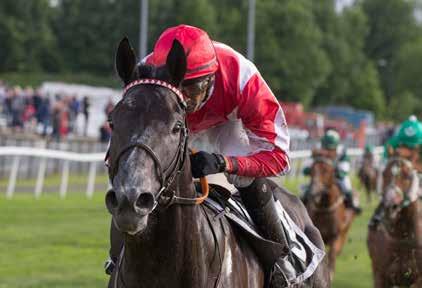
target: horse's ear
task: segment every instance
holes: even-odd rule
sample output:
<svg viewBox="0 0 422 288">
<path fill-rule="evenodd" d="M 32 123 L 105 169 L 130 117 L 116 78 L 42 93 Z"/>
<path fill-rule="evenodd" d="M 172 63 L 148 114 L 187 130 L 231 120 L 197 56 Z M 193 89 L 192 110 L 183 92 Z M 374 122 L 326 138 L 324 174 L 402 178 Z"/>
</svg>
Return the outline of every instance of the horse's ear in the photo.
<svg viewBox="0 0 422 288">
<path fill-rule="evenodd" d="M 177 87 L 180 85 L 184 78 L 186 72 L 187 66 L 186 54 L 182 45 L 176 38 L 173 42 L 172 47 L 167 57 L 166 62 L 166 66 L 171 78 L 170 82 Z"/>
<path fill-rule="evenodd" d="M 134 71 L 136 64 L 136 57 L 127 37 L 125 37 L 120 41 L 116 55 L 115 63 L 117 72 L 119 76 L 126 86 L 128 84 L 132 81 Z"/>
</svg>

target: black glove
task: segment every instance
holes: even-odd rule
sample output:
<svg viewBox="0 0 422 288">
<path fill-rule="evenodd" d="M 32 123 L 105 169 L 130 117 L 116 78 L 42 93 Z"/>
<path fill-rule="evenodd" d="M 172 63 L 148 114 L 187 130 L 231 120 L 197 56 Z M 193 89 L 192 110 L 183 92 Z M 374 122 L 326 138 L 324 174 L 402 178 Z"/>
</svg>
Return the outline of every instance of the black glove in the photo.
<svg viewBox="0 0 422 288">
<path fill-rule="evenodd" d="M 194 178 L 198 178 L 206 176 L 206 175 L 219 173 L 225 171 L 226 167 L 224 156 L 219 154 L 212 154 L 202 151 L 192 155 L 190 155 L 192 175 Z"/>
</svg>

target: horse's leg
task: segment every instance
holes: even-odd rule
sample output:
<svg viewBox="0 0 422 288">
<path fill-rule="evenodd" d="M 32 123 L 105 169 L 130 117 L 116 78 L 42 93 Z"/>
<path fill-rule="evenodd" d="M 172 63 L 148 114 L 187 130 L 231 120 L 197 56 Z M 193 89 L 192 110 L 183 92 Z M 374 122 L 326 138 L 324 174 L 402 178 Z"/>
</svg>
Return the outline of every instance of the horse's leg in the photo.
<svg viewBox="0 0 422 288">
<path fill-rule="evenodd" d="M 384 278 L 383 277 L 382 273 L 378 272 L 374 272 L 374 288 L 389 288 Z"/>
<path fill-rule="evenodd" d="M 330 275 L 330 281 L 332 282 L 334 277 L 336 258 L 336 251 L 334 246 L 335 240 L 334 242 L 327 244 L 328 245 L 328 249 L 327 253 L 328 255 L 328 263 Z"/>
<path fill-rule="evenodd" d="M 340 228 L 340 233 L 337 238 L 334 242 L 334 246 L 336 251 L 336 255 L 338 255 L 341 253 L 342 249 L 345 244 L 346 240 L 347 240 L 348 232 L 350 228 L 354 218 L 354 212 L 350 211 L 349 212 L 346 208 L 346 220 L 341 230 Z"/>
<path fill-rule="evenodd" d="M 110 249 L 109 251 L 110 257 L 115 264 L 116 264 L 122 249 L 124 241 L 124 237 L 122 233 L 117 229 L 112 219 L 110 226 Z"/>
<path fill-rule="evenodd" d="M 415 283 L 410 286 L 410 288 L 418 288 L 422 287 L 422 276 L 418 278 Z"/>
<path fill-rule="evenodd" d="M 318 266 L 314 273 L 309 280 L 311 284 L 309 287 L 320 288 L 327 288 L 331 287 L 330 270 L 329 263 L 329 259 L 326 255 L 322 261 Z M 319 231 L 311 222 L 305 225 L 304 232 L 315 245 L 320 248 L 324 250 L 324 244 L 321 236 Z M 306 223 L 306 218 L 305 221 Z M 304 286 L 307 287 L 309 286 Z"/>
<path fill-rule="evenodd" d="M 108 282 L 108 286 L 106 287 L 111 288 L 117 288 L 115 287 L 114 286 L 115 276 L 115 272 L 114 270 L 110 277 Z"/>
<path fill-rule="evenodd" d="M 367 185 L 366 188 L 367 199 L 367 203 L 371 203 L 371 185 L 369 181 L 371 180 L 369 180 Z"/>
</svg>

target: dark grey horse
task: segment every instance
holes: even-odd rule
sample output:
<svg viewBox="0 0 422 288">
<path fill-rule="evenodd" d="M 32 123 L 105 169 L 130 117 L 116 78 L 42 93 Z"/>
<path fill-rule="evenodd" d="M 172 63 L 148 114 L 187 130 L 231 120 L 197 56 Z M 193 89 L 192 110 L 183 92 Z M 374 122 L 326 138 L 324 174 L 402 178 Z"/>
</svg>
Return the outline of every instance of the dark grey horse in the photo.
<svg viewBox="0 0 422 288">
<path fill-rule="evenodd" d="M 109 282 L 110 287 L 264 287 L 264 270 L 248 243 L 241 239 L 224 217 L 216 218 L 205 206 L 197 204 L 187 149 L 187 133 L 183 101 L 173 87 L 180 87 L 186 70 L 186 57 L 183 48 L 176 40 L 167 58 L 167 63 L 164 67 L 154 68 L 146 66 L 137 67 L 135 57 L 127 39 L 123 39 L 120 43 L 116 58 L 116 65 L 119 76 L 126 85 L 138 79 L 159 79 L 166 82 L 139 83 L 126 90 L 123 98 L 116 106 L 110 117 L 113 130 L 109 153 L 109 175 L 113 187 L 106 195 L 106 207 L 112 215 L 112 222 L 111 236 L 114 243 L 124 243 L 123 247 L 112 247 L 120 256 Z M 324 247 L 320 234 L 313 225 L 300 201 L 289 193 L 280 193 L 280 198 L 293 218 L 317 246 Z M 329 287 L 328 275 L 321 266 L 303 287 Z M 168 82 L 172 87 L 165 87 Z"/>
</svg>

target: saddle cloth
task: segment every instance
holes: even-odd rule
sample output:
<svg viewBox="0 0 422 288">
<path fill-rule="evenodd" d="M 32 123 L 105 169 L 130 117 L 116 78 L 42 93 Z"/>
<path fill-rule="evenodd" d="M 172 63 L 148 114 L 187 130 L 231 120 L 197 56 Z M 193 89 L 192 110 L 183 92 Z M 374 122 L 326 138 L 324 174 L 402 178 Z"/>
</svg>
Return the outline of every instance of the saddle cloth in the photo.
<svg viewBox="0 0 422 288">
<path fill-rule="evenodd" d="M 285 254 L 284 245 L 268 240 L 261 236 L 253 221 L 241 202 L 239 192 L 230 191 L 223 187 L 216 184 L 210 184 L 210 198 L 209 196 L 203 204 L 214 211 L 214 217 L 226 217 L 231 225 L 241 232 L 242 237 L 244 237 L 252 247 L 267 271 L 271 269 L 278 258 L 282 257 L 286 257 L 285 259 L 295 258 L 292 265 L 297 272 L 296 279 L 290 279 L 291 283 L 301 283 L 312 275 L 323 258 L 326 253 L 315 246 L 297 225 L 293 221 L 278 200 L 276 205 L 281 222 L 285 229 L 290 251 L 290 258 Z"/>
</svg>

